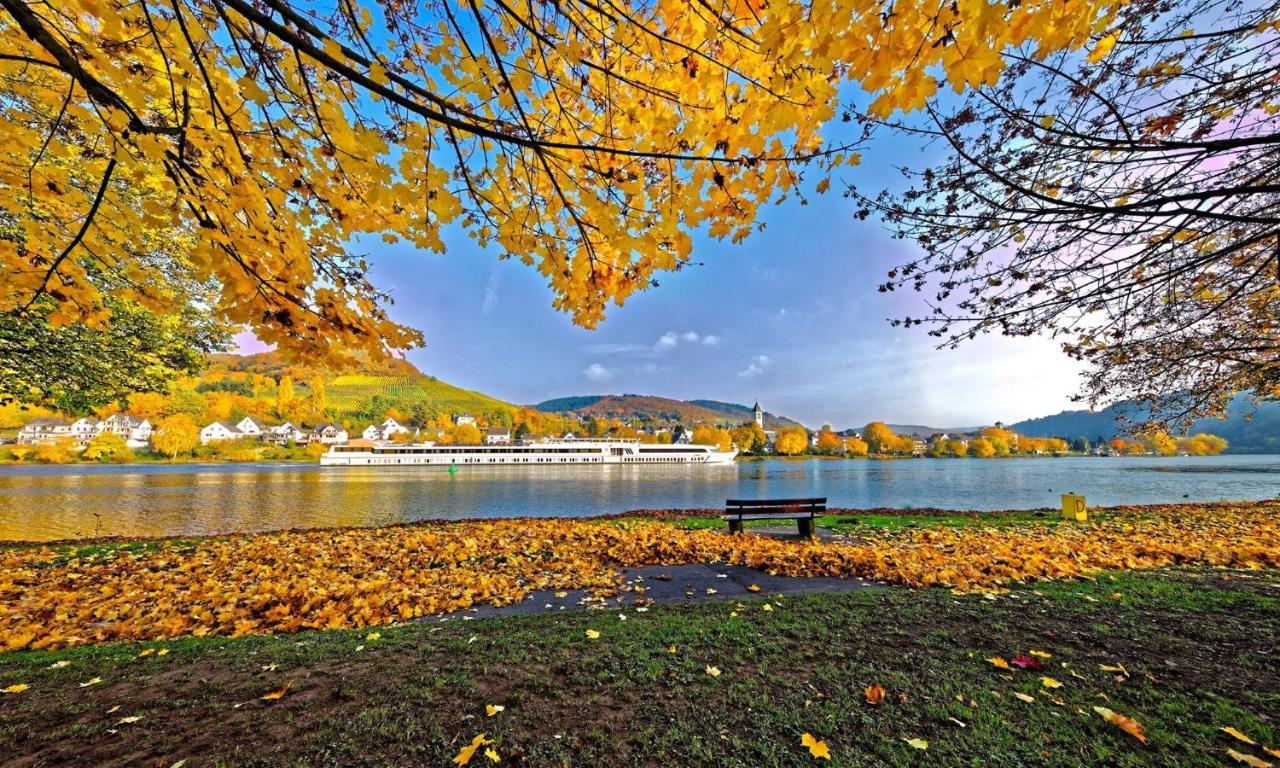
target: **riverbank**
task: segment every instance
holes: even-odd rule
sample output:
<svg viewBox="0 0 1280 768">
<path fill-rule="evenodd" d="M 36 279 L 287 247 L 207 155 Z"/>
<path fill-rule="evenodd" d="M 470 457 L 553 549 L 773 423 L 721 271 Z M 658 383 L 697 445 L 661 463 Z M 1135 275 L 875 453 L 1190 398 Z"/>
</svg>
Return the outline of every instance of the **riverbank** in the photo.
<svg viewBox="0 0 1280 768">
<path fill-rule="evenodd" d="M 1231 763 L 1227 749 L 1273 762 L 1265 748 L 1280 749 L 1280 664 L 1273 639 L 1280 634 L 1280 592 L 1275 571 L 1180 570 L 1100 574 L 1096 579 L 1036 584 L 993 597 L 895 589 L 783 597 L 762 592 L 739 600 L 622 611 L 559 611 L 540 616 L 417 622 L 382 628 L 237 638 L 195 638 L 0 655 L 0 688 L 28 686 L 0 700 L 0 746 L 8 765 L 325 766 L 447 765 L 481 734 L 486 742 L 468 764 L 494 764 L 482 754 L 492 748 L 501 765 L 696 766 L 810 766 L 820 764 L 800 742 L 806 732 L 827 746 L 832 766 L 878 765 L 1219 766 Z M 1094 709 L 1099 706 L 1137 720 L 1144 742 L 1103 720 Z M 881 703 L 868 704 L 866 688 L 883 687 Z M 1257 743 L 1245 744 L 1221 729 L 1233 728 Z"/>
</svg>

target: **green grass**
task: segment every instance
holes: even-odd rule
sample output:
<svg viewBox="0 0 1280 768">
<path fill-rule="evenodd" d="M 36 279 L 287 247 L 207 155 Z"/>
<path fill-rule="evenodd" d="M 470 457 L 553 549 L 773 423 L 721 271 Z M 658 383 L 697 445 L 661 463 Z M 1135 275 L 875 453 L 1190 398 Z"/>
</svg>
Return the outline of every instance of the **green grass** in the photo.
<svg viewBox="0 0 1280 768">
<path fill-rule="evenodd" d="M 326 395 L 331 410 L 339 418 L 357 411 L 372 397 L 381 395 L 397 407 L 406 409 L 419 402 L 426 403 L 441 412 L 468 412 L 479 414 L 514 408 L 510 404 L 479 392 L 464 389 L 427 376 L 400 376 L 344 375 L 325 383 Z"/>
<path fill-rule="evenodd" d="M 647 613 L 606 611 L 414 624 L 380 629 L 381 639 L 369 640 L 367 630 L 104 646 L 0 656 L 0 687 L 23 681 L 32 689 L 0 700 L 0 753 L 23 764 L 165 765 L 278 766 L 447 765 L 462 744 L 484 731 L 507 763 L 537 766 L 809 766 L 818 764 L 798 747 L 801 734 L 810 732 L 830 745 L 833 766 L 896 765 L 971 766 L 1222 766 L 1227 746 L 1264 757 L 1218 730 L 1232 725 L 1266 746 L 1280 747 L 1280 674 L 1275 641 L 1280 632 L 1280 573 L 1175 572 L 1112 575 L 1093 581 L 1044 584 L 992 600 L 940 590 L 883 590 L 772 599 L 773 612 L 762 611 L 765 599 L 651 608 Z M 1000 671 L 984 660 L 1032 650 L 1052 652 L 1045 671 Z M 1140 720 L 1149 738 L 1146 747 L 1098 718 L 1092 706 L 1104 705 Z M 882 707 L 867 706 L 862 689 L 875 682 L 889 691 Z M 294 686 L 280 702 L 264 702 L 260 696 L 289 682 Z M 1120 682 L 1097 666 L 1122 663 L 1130 675 Z M 168 656 L 137 658 L 142 648 L 170 648 Z M 1065 683 L 1056 693 L 1041 687 L 1041 674 Z M 927 738 L 928 751 L 913 750 L 903 738 Z M 486 718 L 487 703 L 503 704 L 506 712 Z M 599 641 L 585 638 L 588 627 L 602 632 Z M 723 670 L 719 678 L 705 674 L 707 664 Z M 121 726 L 119 716 L 144 718 Z M 1024 704 L 1014 691 L 1036 698 Z M 81 689 L 94 676 L 104 682 Z"/>
</svg>

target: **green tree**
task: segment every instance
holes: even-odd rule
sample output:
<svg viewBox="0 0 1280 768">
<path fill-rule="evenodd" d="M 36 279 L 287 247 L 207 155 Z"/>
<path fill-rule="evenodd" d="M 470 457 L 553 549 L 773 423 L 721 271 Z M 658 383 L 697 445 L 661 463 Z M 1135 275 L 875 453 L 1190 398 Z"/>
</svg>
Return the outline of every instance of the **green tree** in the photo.
<svg viewBox="0 0 1280 768">
<path fill-rule="evenodd" d="M 120 461 L 127 459 L 132 455 L 124 437 L 113 432 L 105 431 L 93 437 L 88 443 L 83 455 L 85 459 L 102 462 Z"/>
<path fill-rule="evenodd" d="M 207 363 L 207 353 L 224 349 L 230 338 L 227 328 L 191 306 L 176 315 L 159 315 L 131 302 L 108 298 L 103 308 L 111 315 L 111 324 L 101 331 L 84 324 L 57 325 L 50 321 L 52 302 L 40 301 L 28 310 L 0 313 L 0 402 L 14 401 L 50 406 L 70 413 L 86 413 L 96 407 L 123 402 L 131 392 L 167 391 L 177 379 L 200 372 Z"/>
<path fill-rule="evenodd" d="M 199 444 L 199 429 L 190 416 L 182 412 L 164 417 L 158 424 L 151 438 L 151 443 L 154 449 L 173 458 L 181 454 L 187 454 L 194 450 Z"/>
</svg>

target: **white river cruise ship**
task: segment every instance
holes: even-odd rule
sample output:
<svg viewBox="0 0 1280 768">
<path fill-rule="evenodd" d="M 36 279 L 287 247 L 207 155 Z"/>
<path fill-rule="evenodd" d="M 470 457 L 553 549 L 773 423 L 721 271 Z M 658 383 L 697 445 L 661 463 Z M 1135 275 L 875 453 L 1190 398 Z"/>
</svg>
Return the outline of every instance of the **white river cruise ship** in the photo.
<svg viewBox="0 0 1280 768">
<path fill-rule="evenodd" d="M 647 444 L 634 440 L 604 439 L 549 439 L 538 442 L 512 445 L 439 445 L 432 443 L 397 444 L 393 443 L 356 443 L 332 446 L 321 458 L 321 466 L 396 466 L 431 465 L 442 466 L 491 465 L 586 465 L 615 464 L 664 465 L 681 464 L 732 465 L 737 450 L 721 451 L 713 446 L 686 444 Z"/>
</svg>

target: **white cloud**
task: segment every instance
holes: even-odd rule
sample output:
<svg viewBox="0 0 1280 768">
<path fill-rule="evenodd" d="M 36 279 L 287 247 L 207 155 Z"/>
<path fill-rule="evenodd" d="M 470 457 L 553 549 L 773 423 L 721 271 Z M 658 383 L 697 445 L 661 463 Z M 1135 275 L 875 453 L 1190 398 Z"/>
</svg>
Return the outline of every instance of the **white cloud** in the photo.
<svg viewBox="0 0 1280 768">
<path fill-rule="evenodd" d="M 673 349 L 682 344 L 701 344 L 707 346 L 714 346 L 720 343 L 720 337 L 713 334 L 702 334 L 692 331 L 679 332 L 671 331 L 662 335 L 654 344 L 654 349 L 658 351 L 665 351 Z"/>
<path fill-rule="evenodd" d="M 606 367 L 598 363 L 593 363 L 584 369 L 582 373 L 587 380 L 598 383 L 610 381 L 616 374 L 616 369 Z"/>
<path fill-rule="evenodd" d="M 659 338 L 655 344 L 655 347 L 659 349 L 668 349 L 673 348 L 678 345 L 680 336 L 674 332 L 668 332 Z"/>
<path fill-rule="evenodd" d="M 743 370 L 738 372 L 737 376 L 748 378 L 757 376 L 765 372 L 770 366 L 772 362 L 768 356 L 764 355 L 759 355 L 752 358 L 748 366 Z"/>
<path fill-rule="evenodd" d="M 709 346 L 714 346 L 720 344 L 720 337 L 715 335 L 709 334 L 702 337 L 702 344 Z"/>
<path fill-rule="evenodd" d="M 491 270 L 485 289 L 482 305 L 482 314 L 486 316 L 490 315 L 497 305 L 500 274 L 496 265 Z"/>
</svg>

